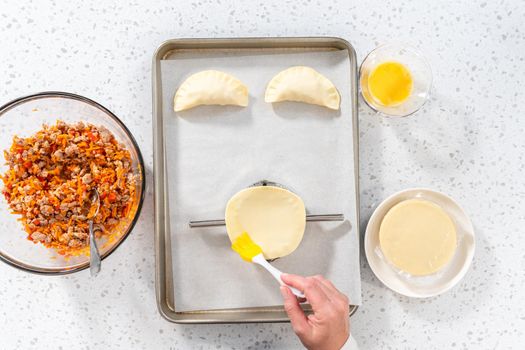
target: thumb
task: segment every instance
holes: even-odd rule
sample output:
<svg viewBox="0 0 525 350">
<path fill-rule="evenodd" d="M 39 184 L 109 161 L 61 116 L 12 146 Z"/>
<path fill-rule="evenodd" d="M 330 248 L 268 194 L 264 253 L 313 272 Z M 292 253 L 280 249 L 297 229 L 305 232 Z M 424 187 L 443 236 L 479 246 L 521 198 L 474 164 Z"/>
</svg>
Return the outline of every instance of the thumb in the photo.
<svg viewBox="0 0 525 350">
<path fill-rule="evenodd" d="M 299 304 L 298 300 L 293 294 L 288 287 L 284 286 L 280 286 L 280 290 L 284 300 L 284 308 L 290 320 L 293 329 L 295 333 L 299 336 L 306 334 L 308 332 L 309 326 L 307 318 Z"/>
</svg>

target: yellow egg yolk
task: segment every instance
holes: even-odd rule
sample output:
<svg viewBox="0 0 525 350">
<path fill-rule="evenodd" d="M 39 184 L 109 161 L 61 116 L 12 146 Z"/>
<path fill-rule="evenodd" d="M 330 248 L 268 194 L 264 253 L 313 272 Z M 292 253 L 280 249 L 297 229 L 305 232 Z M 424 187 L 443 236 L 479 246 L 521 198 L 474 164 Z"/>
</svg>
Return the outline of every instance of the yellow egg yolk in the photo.
<svg viewBox="0 0 525 350">
<path fill-rule="evenodd" d="M 405 66 L 397 62 L 385 62 L 378 65 L 369 76 L 368 81 L 368 89 L 373 98 L 379 103 L 385 106 L 395 106 L 404 102 L 411 94 L 413 82 L 410 72 Z"/>
</svg>

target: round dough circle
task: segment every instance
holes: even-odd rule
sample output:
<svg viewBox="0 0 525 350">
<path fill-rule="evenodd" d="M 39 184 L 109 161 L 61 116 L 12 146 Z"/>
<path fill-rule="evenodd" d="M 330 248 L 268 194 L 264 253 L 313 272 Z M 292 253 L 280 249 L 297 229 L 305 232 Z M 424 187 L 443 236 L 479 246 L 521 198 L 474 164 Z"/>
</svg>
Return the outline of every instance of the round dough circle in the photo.
<svg viewBox="0 0 525 350">
<path fill-rule="evenodd" d="M 266 259 L 272 259 L 285 256 L 293 252 L 298 246 L 303 238 L 306 222 L 306 215 L 304 203 L 300 197 L 289 191 L 275 186 L 258 186 L 245 189 L 235 194 L 227 203 L 225 214 L 226 229 L 229 237 L 232 242 L 244 232 L 248 233 L 253 241 L 260 246 Z"/>
<path fill-rule="evenodd" d="M 450 261 L 454 255 L 457 242 L 455 225 L 447 213 L 438 205 L 425 200 L 412 199 L 400 202 L 391 208 L 384 217 L 380 226 L 379 236 L 381 250 L 388 261 L 401 270 L 413 275 L 419 276 L 432 274 L 438 271 Z"/>
</svg>

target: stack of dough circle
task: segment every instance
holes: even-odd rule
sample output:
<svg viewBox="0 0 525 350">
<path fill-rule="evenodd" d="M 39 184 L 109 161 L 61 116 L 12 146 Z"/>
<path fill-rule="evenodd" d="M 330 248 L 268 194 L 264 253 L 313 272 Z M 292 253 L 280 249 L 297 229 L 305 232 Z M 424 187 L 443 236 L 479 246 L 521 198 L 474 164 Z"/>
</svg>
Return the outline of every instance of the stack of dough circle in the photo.
<svg viewBox="0 0 525 350">
<path fill-rule="evenodd" d="M 429 201 L 417 199 L 411 199 L 399 203 L 390 209 L 383 219 L 380 228 L 379 234 L 381 251 L 389 262 L 401 270 L 413 275 L 418 276 L 433 274 L 445 266 L 453 258 L 456 248 L 456 229 L 451 217 L 439 206 Z"/>
<path fill-rule="evenodd" d="M 232 243 L 242 232 L 247 232 L 253 241 L 260 246 L 266 259 L 272 259 L 285 256 L 293 252 L 298 246 L 303 238 L 306 221 L 305 207 L 301 198 L 288 190 L 272 186 L 258 186 L 245 189 L 234 195 L 227 204 L 225 214 L 226 229 Z"/>
</svg>

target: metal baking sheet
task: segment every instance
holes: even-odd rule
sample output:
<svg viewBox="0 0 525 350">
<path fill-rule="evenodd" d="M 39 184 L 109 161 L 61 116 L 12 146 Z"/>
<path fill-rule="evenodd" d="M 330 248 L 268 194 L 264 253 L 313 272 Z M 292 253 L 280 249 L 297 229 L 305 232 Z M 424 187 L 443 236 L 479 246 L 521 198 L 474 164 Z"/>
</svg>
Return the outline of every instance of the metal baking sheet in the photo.
<svg viewBox="0 0 525 350">
<path fill-rule="evenodd" d="M 176 302 L 187 304 L 183 294 L 176 295 L 174 286 L 180 287 L 181 272 L 180 263 L 174 267 L 179 279 L 174 279 L 173 259 L 180 261 L 181 245 L 194 244 L 194 239 L 183 241 L 180 234 L 185 228 L 188 212 L 198 215 L 217 213 L 188 202 L 184 194 L 187 186 L 200 186 L 209 180 L 205 177 L 195 179 L 195 183 L 180 182 L 192 174 L 186 171 L 188 165 L 197 160 L 183 161 L 173 157 L 173 150 L 177 145 L 184 151 L 185 141 L 175 142 L 177 128 L 184 124 L 173 125 L 174 118 L 168 96 L 172 96 L 178 84 L 173 84 L 172 91 L 162 91 L 163 84 L 179 72 L 188 72 L 188 67 L 208 56 L 215 57 L 227 54 L 236 65 L 263 65 L 268 55 L 286 53 L 300 57 L 315 54 L 321 55 L 325 50 L 337 56 L 344 55 L 349 65 L 347 81 L 350 87 L 344 85 L 342 99 L 349 105 L 341 111 L 349 115 L 347 140 L 341 141 L 341 133 L 335 134 L 334 143 L 341 142 L 350 149 L 348 161 L 354 173 L 348 174 L 347 178 L 331 179 L 344 183 L 350 181 L 349 187 L 341 187 L 349 197 L 344 204 L 350 203 L 346 214 L 351 220 L 351 234 L 358 236 L 358 169 L 356 60 L 354 50 L 346 41 L 336 38 L 249 38 L 243 39 L 182 39 L 168 41 L 161 45 L 155 54 L 153 68 L 154 150 L 155 213 L 156 261 L 157 269 L 156 284 L 159 309 L 164 317 L 171 321 L 183 323 L 248 322 L 279 322 L 288 320 L 281 306 L 243 307 L 210 310 L 205 307 L 205 300 L 199 299 L 198 311 L 177 311 Z M 268 172 L 278 176 L 278 181 L 288 176 L 293 190 L 297 190 L 304 199 L 308 208 L 317 211 L 338 204 L 324 203 L 316 198 L 320 194 L 304 188 L 315 188 L 312 184 L 323 179 L 319 177 L 310 181 L 300 183 L 283 168 Z M 252 175 L 248 169 L 232 183 L 224 184 L 226 193 L 234 191 L 234 186 L 240 186 L 249 179 L 258 180 L 249 176 L 258 176 L 257 171 Z M 175 58 L 179 60 L 178 64 L 184 64 L 184 69 L 166 71 L 166 64 Z M 293 117 L 285 107 L 278 106 L 276 112 L 282 118 Z M 316 118 L 307 114 L 314 109 L 303 109 L 295 106 L 292 110 L 309 118 Z M 219 118 L 234 129 L 235 118 L 224 115 Z M 223 210 L 224 200 L 220 199 L 214 203 L 209 202 L 211 208 Z M 214 128 L 213 123 L 207 125 L 205 120 L 193 119 L 193 123 L 203 123 L 200 127 Z M 261 98 L 258 91 L 256 96 L 250 96 L 250 103 L 257 108 L 258 104 L 251 99 Z M 181 170 L 173 170 L 173 163 L 187 165 Z M 211 233 L 195 233 L 195 242 L 203 236 Z M 185 205 L 194 205 L 190 211 L 179 210 Z M 184 264 L 190 266 L 198 262 L 185 259 Z M 358 255 L 358 245 L 348 251 Z M 324 154 L 311 154 L 311 160 Z M 185 129 L 195 136 L 196 130 Z M 192 154 L 187 150 L 181 158 Z M 334 170 L 342 165 L 333 163 Z M 206 67 L 198 62 L 195 67 Z M 196 118 L 189 113 L 187 119 Z M 266 125 L 259 125 L 263 131 Z M 304 234 L 314 235 L 315 231 Z M 197 152 L 192 155 L 203 156 Z M 264 105 L 258 105 L 262 111 Z M 259 145 L 255 144 L 256 152 Z"/>
</svg>

